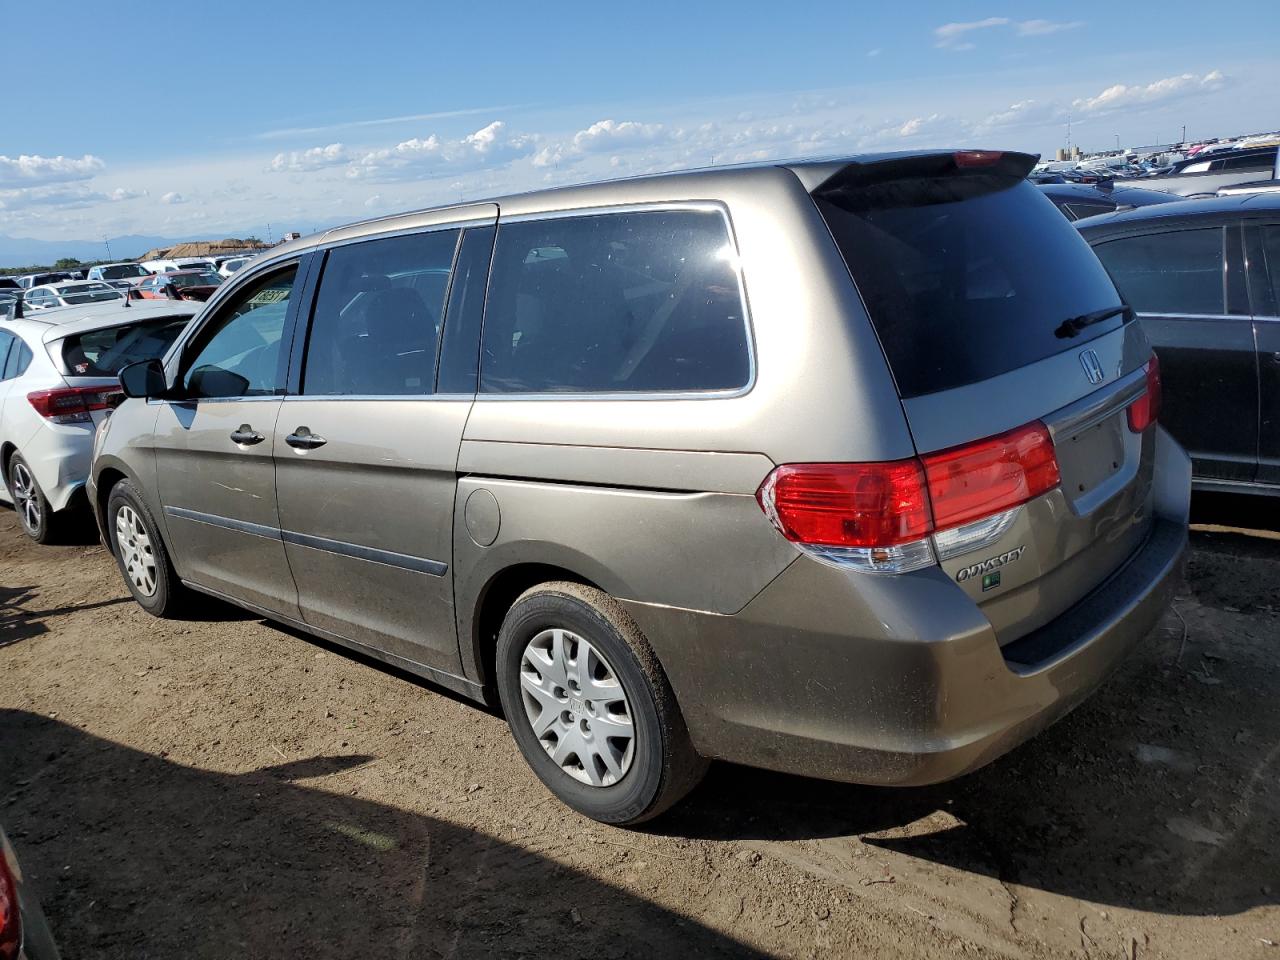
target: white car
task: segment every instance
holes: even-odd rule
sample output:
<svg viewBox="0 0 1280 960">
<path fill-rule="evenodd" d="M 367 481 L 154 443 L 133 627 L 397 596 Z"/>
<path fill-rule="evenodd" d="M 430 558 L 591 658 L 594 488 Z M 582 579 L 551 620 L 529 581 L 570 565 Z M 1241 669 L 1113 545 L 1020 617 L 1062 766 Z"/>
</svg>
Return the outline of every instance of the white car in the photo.
<svg viewBox="0 0 1280 960">
<path fill-rule="evenodd" d="M 62 526 L 77 514 L 76 507 L 89 470 L 95 428 L 111 408 L 120 391 L 117 374 L 126 363 L 160 357 L 203 304 L 178 301 L 135 302 L 127 308 L 118 302 L 77 308 L 51 309 L 0 321 L 0 501 L 12 503 L 28 536 L 40 543 L 55 542 Z M 79 512 L 88 524 L 88 512 Z"/>
<path fill-rule="evenodd" d="M 229 278 L 236 272 L 253 259 L 255 255 L 249 255 L 241 257 L 233 257 L 222 260 L 217 269 L 218 274 L 225 278 Z"/>
<path fill-rule="evenodd" d="M 68 281 L 32 287 L 24 295 L 24 310 L 41 310 L 69 306 L 75 306 L 104 301 L 118 301 L 124 298 L 124 294 L 109 284 L 101 281 Z"/>
<path fill-rule="evenodd" d="M 122 263 L 100 264 L 89 268 L 85 279 L 104 282 L 118 289 L 128 290 L 140 280 L 151 274 L 139 264 L 134 262 L 120 262 Z"/>
</svg>

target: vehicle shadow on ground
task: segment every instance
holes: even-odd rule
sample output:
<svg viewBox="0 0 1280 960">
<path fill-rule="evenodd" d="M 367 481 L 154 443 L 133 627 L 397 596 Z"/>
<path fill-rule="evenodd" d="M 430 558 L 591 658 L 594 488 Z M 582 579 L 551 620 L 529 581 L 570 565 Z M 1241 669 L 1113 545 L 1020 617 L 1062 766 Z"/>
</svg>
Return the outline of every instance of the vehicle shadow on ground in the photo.
<svg viewBox="0 0 1280 960">
<path fill-rule="evenodd" d="M 541 954 L 570 957 L 759 956 L 734 939 L 555 862 L 542 853 L 573 853 L 573 841 L 533 834 L 529 851 L 441 819 L 423 816 L 349 796 L 341 783 L 342 771 L 378 760 L 364 755 L 317 757 L 237 775 L 198 770 L 100 739 L 61 722 L 23 711 L 0 710 L 0 783 L 19 788 L 2 809 L 8 830 L 43 902 L 65 956 L 228 957 L 480 957 Z M 329 776 L 320 788 L 300 782 Z"/>
<path fill-rule="evenodd" d="M 116 598 L 108 600 L 40 610 L 30 608 L 30 604 L 39 597 L 35 587 L 14 587 L 0 586 L 0 648 L 50 632 L 44 620 L 83 611 L 130 602 L 131 598 Z"/>
</svg>

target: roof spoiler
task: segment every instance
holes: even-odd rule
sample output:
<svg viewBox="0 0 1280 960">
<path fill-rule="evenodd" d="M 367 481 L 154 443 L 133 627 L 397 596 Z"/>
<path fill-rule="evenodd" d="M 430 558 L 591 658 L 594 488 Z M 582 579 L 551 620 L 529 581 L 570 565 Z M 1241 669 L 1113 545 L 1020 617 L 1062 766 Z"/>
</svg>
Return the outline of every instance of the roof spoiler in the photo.
<svg viewBox="0 0 1280 960">
<path fill-rule="evenodd" d="M 846 200 L 863 191 L 878 193 L 876 189 L 911 181 L 965 180 L 986 182 L 988 191 L 1025 179 L 1039 160 L 1039 155 L 1008 151 L 976 150 L 956 150 L 892 156 L 874 160 L 849 162 L 812 190 L 814 197 L 836 201 Z"/>
</svg>

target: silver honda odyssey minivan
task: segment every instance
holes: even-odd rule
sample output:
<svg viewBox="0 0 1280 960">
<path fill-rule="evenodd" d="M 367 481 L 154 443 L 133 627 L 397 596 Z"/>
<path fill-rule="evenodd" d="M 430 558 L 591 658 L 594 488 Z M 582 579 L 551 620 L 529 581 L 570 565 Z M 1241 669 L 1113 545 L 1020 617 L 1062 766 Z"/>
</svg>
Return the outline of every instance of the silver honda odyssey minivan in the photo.
<svg viewBox="0 0 1280 960">
<path fill-rule="evenodd" d="M 1158 425 L 1159 371 L 1139 325 L 1083 239 L 1026 178 L 1033 156 L 967 149 L 709 170 L 552 190 L 362 222 L 276 248 L 229 279 L 164 358 L 122 371 L 127 396 L 98 433 L 90 496 L 132 595 L 151 614 L 169 616 L 197 590 L 379 658 L 482 702 L 499 703 L 531 769 L 562 801 L 596 820 L 625 825 L 656 816 L 692 789 L 711 758 L 855 783 L 918 785 L 952 778 L 992 761 L 1080 702 L 1151 629 L 1169 603 L 1185 548 L 1190 479 L 1187 457 Z"/>
</svg>

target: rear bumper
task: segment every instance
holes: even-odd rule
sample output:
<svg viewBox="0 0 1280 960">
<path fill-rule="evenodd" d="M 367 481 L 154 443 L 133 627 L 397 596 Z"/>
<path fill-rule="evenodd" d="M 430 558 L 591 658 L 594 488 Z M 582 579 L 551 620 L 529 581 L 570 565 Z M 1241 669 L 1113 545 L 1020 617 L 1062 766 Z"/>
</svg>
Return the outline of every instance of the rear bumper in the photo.
<svg viewBox="0 0 1280 960">
<path fill-rule="evenodd" d="M 899 577 L 863 578 L 801 557 L 736 616 L 725 617 L 637 604 L 628 605 L 668 672 L 698 750 L 707 756 L 831 780 L 906 786 L 944 781 L 979 768 L 1021 743 L 1080 703 L 1110 675 L 1118 662 L 1157 625 L 1181 579 L 1190 478 L 1185 456 L 1165 435 L 1161 441 L 1169 472 L 1157 479 L 1155 524 L 1143 545 L 1103 584 L 1047 626 L 1001 649 L 991 626 L 976 606 L 937 568 Z"/>
</svg>

